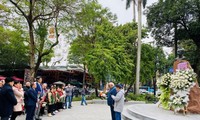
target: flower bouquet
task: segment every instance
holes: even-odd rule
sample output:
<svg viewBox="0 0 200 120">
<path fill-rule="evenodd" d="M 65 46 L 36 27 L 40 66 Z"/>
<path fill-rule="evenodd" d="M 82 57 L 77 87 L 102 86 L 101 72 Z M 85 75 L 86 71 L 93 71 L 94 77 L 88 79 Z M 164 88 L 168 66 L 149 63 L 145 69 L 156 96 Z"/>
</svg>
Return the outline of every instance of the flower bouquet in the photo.
<svg viewBox="0 0 200 120">
<path fill-rule="evenodd" d="M 183 113 L 185 113 L 189 100 L 189 94 L 190 90 L 196 83 L 195 84 L 196 76 L 197 76 L 192 69 L 187 69 L 185 70 L 179 70 L 174 74 L 171 76 L 172 81 L 171 79 L 171 82 L 170 87 L 173 91 L 173 95 L 170 98 L 169 106 L 173 109 L 174 109 L 174 113 L 175 112 L 182 110 L 185 112 Z"/>
<path fill-rule="evenodd" d="M 170 97 L 170 100 L 169 105 L 174 111 L 175 112 L 182 110 L 186 110 L 184 109 L 187 107 L 189 100 L 189 98 L 187 92 L 185 94 L 184 92 L 181 94 L 175 94 Z"/>
<path fill-rule="evenodd" d="M 171 74 L 168 73 L 164 75 L 161 77 L 162 78 L 157 80 L 157 85 L 161 91 L 161 95 L 159 96 L 159 100 L 160 104 L 158 105 L 162 104 L 162 107 L 165 109 L 169 109 L 170 107 L 169 108 L 170 93 L 171 91 L 169 85 L 170 87 L 171 79 Z"/>
<path fill-rule="evenodd" d="M 161 77 L 162 78 L 157 80 L 157 85 L 158 87 L 162 87 L 166 88 L 169 87 L 169 86 L 171 82 L 171 74 L 168 73 L 164 75 Z"/>
</svg>

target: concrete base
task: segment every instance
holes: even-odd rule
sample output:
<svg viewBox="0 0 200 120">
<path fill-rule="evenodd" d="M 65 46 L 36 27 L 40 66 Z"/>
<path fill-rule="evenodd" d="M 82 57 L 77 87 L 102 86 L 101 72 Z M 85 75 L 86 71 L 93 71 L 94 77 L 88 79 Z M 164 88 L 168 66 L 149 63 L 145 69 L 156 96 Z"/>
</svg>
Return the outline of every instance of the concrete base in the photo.
<svg viewBox="0 0 200 120">
<path fill-rule="evenodd" d="M 157 108 L 159 107 L 155 104 L 133 104 L 135 105 L 130 105 L 125 108 L 122 114 L 123 119 L 126 120 L 200 120 L 200 115 L 198 114 L 188 114 L 184 116 L 184 115 L 180 113 L 176 114 L 172 111 L 165 110 L 161 108 Z"/>
</svg>

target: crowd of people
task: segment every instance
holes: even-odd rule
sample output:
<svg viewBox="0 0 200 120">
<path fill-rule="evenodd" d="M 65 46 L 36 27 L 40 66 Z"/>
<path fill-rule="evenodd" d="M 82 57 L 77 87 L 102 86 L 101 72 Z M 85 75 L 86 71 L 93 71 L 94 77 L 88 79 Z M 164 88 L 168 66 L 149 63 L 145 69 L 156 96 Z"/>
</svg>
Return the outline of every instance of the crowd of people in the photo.
<svg viewBox="0 0 200 120">
<path fill-rule="evenodd" d="M 18 116 L 22 114 L 26 114 L 26 120 L 40 120 L 43 115 L 45 114 L 45 110 L 47 109 L 48 115 L 50 117 L 63 110 L 64 109 L 71 109 L 74 90 L 74 86 L 73 86 L 69 84 L 67 86 L 63 85 L 52 85 L 48 87 L 47 83 L 42 83 L 42 77 L 37 77 L 35 82 L 29 83 L 31 82 L 26 82 L 24 86 L 19 82 L 12 79 L 12 78 L 8 77 L 4 80 L 0 81 L 0 120 L 15 120 Z M 82 98 L 81 105 L 87 105 L 87 103 L 85 97 L 87 91 L 87 87 L 86 89 L 85 85 L 81 92 Z"/>
<path fill-rule="evenodd" d="M 67 86 L 63 85 L 52 85 L 48 87 L 47 83 L 42 83 L 42 77 L 37 77 L 35 82 L 29 83 L 31 82 L 26 82 L 24 86 L 19 82 L 14 80 L 13 78 L 8 77 L 4 80 L 0 81 L 0 120 L 15 120 L 18 116 L 22 114 L 26 114 L 26 120 L 40 120 L 43 115 L 45 114 L 45 110 L 47 110 L 47 115 L 50 117 L 63 110 L 64 109 L 71 109 L 74 90 L 74 86 L 71 86 L 69 83 Z M 121 84 L 113 85 L 115 84 L 111 81 L 108 85 L 107 99 L 107 103 L 110 107 L 112 120 L 121 120 L 121 112 L 123 111 L 124 101 L 124 92 L 123 87 Z M 81 91 L 82 100 L 81 98 L 81 105 L 87 105 L 86 99 L 85 97 L 87 92 L 87 88 L 85 85 Z"/>
</svg>

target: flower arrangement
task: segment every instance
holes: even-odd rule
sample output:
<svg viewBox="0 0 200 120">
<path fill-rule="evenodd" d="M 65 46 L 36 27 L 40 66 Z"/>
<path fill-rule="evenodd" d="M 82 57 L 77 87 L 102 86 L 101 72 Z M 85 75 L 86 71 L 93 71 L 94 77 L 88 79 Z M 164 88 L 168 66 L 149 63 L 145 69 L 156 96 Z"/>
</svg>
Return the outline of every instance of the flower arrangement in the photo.
<svg viewBox="0 0 200 120">
<path fill-rule="evenodd" d="M 190 90 L 195 84 L 196 76 L 197 76 L 192 69 L 188 69 L 184 70 L 178 70 L 175 74 L 171 76 L 172 81 L 171 82 L 170 87 L 173 91 L 173 95 L 170 98 L 169 106 L 173 108 L 175 112 L 176 112 L 182 109 L 183 110 L 187 107 L 189 100 L 189 94 Z"/>
<path fill-rule="evenodd" d="M 157 82 L 157 86 L 166 88 L 169 87 L 170 84 L 172 79 L 171 78 L 171 74 L 168 73 L 164 75 L 160 78 L 162 79 L 158 79 Z"/>
<path fill-rule="evenodd" d="M 189 101 L 189 97 L 190 89 L 197 83 L 195 83 L 197 75 L 194 73 L 193 69 L 188 69 L 184 70 L 177 70 L 175 74 L 169 74 L 169 73 L 162 76 L 160 80 L 157 81 L 157 84 L 159 88 L 162 92 L 161 96 L 160 97 L 160 102 L 161 102 L 164 109 L 167 109 L 172 108 L 176 112 L 180 110 L 184 110 L 187 106 Z"/>
<path fill-rule="evenodd" d="M 176 112 L 182 110 L 184 110 L 185 107 L 187 107 L 189 100 L 188 92 L 183 91 L 179 91 L 179 92 L 171 96 L 170 99 L 169 106 Z"/>
<path fill-rule="evenodd" d="M 163 105 L 161 106 L 165 109 L 170 109 L 169 105 L 170 97 L 170 93 L 171 91 L 169 85 L 170 87 L 171 81 L 171 74 L 168 73 L 164 75 L 161 77 L 162 78 L 157 80 L 157 85 L 161 91 L 161 95 L 159 97 L 159 102 Z"/>
</svg>

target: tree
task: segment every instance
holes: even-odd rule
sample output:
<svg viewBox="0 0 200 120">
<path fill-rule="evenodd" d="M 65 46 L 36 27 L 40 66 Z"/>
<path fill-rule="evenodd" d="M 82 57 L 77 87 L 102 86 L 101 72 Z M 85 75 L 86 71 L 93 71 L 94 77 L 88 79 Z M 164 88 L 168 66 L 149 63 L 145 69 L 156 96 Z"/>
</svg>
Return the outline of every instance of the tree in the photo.
<svg viewBox="0 0 200 120">
<path fill-rule="evenodd" d="M 30 64 L 32 81 L 39 66 L 41 62 L 43 56 L 47 55 L 50 53 L 54 46 L 58 44 L 59 33 L 58 32 L 58 26 L 60 22 L 59 20 L 64 17 L 65 19 L 67 15 L 68 21 L 65 21 L 65 24 L 69 24 L 69 23 L 74 16 L 73 16 L 78 9 L 81 2 L 77 0 L 62 0 L 64 1 L 56 0 L 41 0 L 19 1 L 9 0 L 8 4 L 12 5 L 11 8 L 18 16 L 22 16 L 27 24 L 28 26 L 29 42 L 28 40 L 29 46 Z M 55 42 L 50 45 L 49 49 L 44 52 L 43 45 L 42 47 L 43 42 L 39 42 L 41 43 L 39 48 L 37 48 L 36 41 L 36 34 L 35 28 L 39 27 L 38 28 L 42 30 L 42 34 L 39 34 L 41 40 L 44 40 L 46 33 L 47 35 L 47 30 L 49 26 L 40 26 L 41 21 L 51 23 L 51 25 L 54 25 L 55 33 Z M 35 64 L 36 49 L 38 52 L 37 63 Z"/>
<path fill-rule="evenodd" d="M 130 79 L 132 71 L 132 69 L 134 65 L 132 59 L 130 59 L 130 55 L 126 52 L 125 48 L 126 46 L 126 42 L 129 40 L 125 41 L 125 40 L 122 33 L 120 33 L 120 31 L 118 27 L 113 26 L 113 24 L 105 20 L 102 24 L 97 26 L 96 29 L 96 34 L 95 32 L 96 40 L 95 47 L 89 51 L 87 59 L 89 70 L 93 73 L 97 81 L 98 80 L 102 80 L 105 82 L 104 83 L 109 80 L 106 80 L 107 76 L 111 76 L 112 77 L 114 81 L 123 83 L 128 79 Z"/>
<path fill-rule="evenodd" d="M 24 44 L 26 43 L 25 40 L 27 39 L 21 36 L 21 31 L 13 30 L 6 29 L 2 27 L 0 27 L 0 61 L 1 69 L 8 70 L 12 71 L 17 68 L 22 68 L 27 66 L 28 64 L 28 47 Z M 18 42 L 21 41 L 23 42 Z"/>
<path fill-rule="evenodd" d="M 140 74 L 140 67 L 141 53 L 141 36 L 142 22 L 142 16 L 141 18 L 142 14 L 142 9 L 141 5 L 143 2 L 143 7 L 145 7 L 146 3 L 147 0 L 138 0 L 138 41 L 137 48 L 138 46 L 137 51 L 137 61 L 136 76 L 136 94 L 139 94 L 139 88 Z"/>
<path fill-rule="evenodd" d="M 200 33 L 196 31 L 200 31 L 200 18 L 200 13 L 199 15 L 200 7 L 199 8 L 200 1 L 198 0 L 189 0 L 191 1 L 183 0 L 175 0 L 177 1 L 168 0 L 162 1 L 162 0 L 157 3 L 149 7 L 147 11 L 146 10 L 147 15 L 147 19 L 148 25 L 154 37 L 161 45 L 172 46 L 174 41 L 172 38 L 174 35 L 175 26 L 177 26 L 177 39 L 181 42 L 184 40 L 193 40 L 193 41 L 196 46 L 197 47 L 196 52 L 200 52 Z M 200 70 L 198 66 L 200 62 L 200 58 L 196 58 L 195 62 L 193 66 L 198 75 Z"/>
<path fill-rule="evenodd" d="M 139 89 L 140 73 L 140 67 L 141 51 L 141 33 L 142 25 L 141 27 L 142 23 L 140 22 L 142 22 L 141 18 L 142 14 L 142 9 L 141 5 L 142 3 L 144 8 L 146 5 L 147 0 L 138 0 L 138 44 L 137 57 L 137 61 L 136 76 L 136 86 L 135 84 L 136 89 L 134 90 L 136 90 L 136 94 L 139 94 Z M 133 18 L 134 22 L 136 20 L 135 13 L 135 2 L 137 1 L 133 0 L 126 0 L 126 9 L 130 7 L 130 3 L 133 2 Z"/>
<path fill-rule="evenodd" d="M 70 50 L 69 57 L 70 61 L 80 64 L 80 63 L 84 65 L 84 71 L 83 80 L 83 84 L 85 84 L 85 80 L 86 62 L 86 56 L 91 49 L 95 47 L 96 38 L 95 33 L 96 35 L 96 25 L 102 24 L 102 21 L 105 19 L 109 19 L 110 21 L 114 21 L 116 20 L 116 16 L 112 15 L 107 8 L 102 8 L 101 5 L 96 1 L 91 0 L 84 2 L 82 9 L 81 7 L 81 11 L 76 14 L 76 21 L 75 21 L 77 37 L 72 43 Z"/>
</svg>

